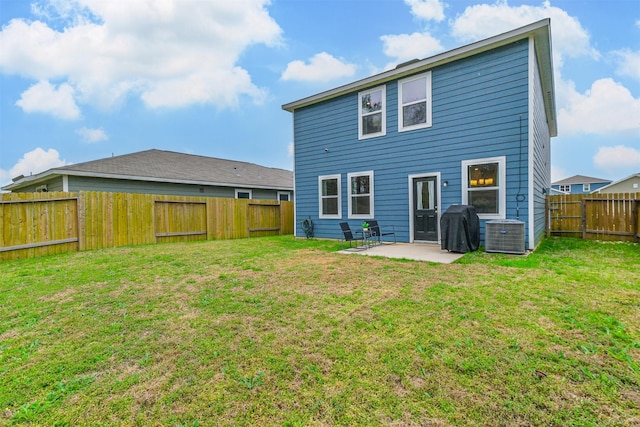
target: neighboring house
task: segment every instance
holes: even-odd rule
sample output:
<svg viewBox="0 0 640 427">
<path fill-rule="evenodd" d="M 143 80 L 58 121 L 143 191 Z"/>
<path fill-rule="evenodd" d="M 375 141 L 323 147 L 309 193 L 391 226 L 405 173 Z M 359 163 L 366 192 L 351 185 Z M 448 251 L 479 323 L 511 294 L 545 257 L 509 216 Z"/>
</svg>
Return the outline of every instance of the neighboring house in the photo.
<svg viewBox="0 0 640 427">
<path fill-rule="evenodd" d="M 571 177 L 551 183 L 551 188 L 562 194 L 585 194 L 594 192 L 600 188 L 608 185 L 613 181 L 579 175 L 576 175 Z"/>
<path fill-rule="evenodd" d="M 55 191 L 94 191 L 199 196 L 277 200 L 293 200 L 293 175 L 291 171 L 261 166 L 251 163 L 153 149 L 144 151 L 51 169 L 36 175 L 15 177 L 12 183 L 2 188 L 14 192 Z"/>
<path fill-rule="evenodd" d="M 315 237 L 341 238 L 339 222 L 346 221 L 358 229 L 364 220 L 375 218 L 382 226 L 394 224 L 399 242 L 440 242 L 440 216 L 453 204 L 471 204 L 477 208 L 481 221 L 481 242 L 487 220 L 518 219 L 525 222 L 526 248 L 533 250 L 545 235 L 545 196 L 550 187 L 550 138 L 557 134 L 550 32 L 550 21 L 546 19 L 506 33 L 421 60 L 411 61 L 386 72 L 283 105 L 283 109 L 293 113 L 297 236 L 303 236 L 302 220 L 312 218 Z"/>
<path fill-rule="evenodd" d="M 636 173 L 625 178 L 614 182 L 607 185 L 598 189 L 593 193 L 631 193 L 640 192 L 640 173 Z"/>
</svg>

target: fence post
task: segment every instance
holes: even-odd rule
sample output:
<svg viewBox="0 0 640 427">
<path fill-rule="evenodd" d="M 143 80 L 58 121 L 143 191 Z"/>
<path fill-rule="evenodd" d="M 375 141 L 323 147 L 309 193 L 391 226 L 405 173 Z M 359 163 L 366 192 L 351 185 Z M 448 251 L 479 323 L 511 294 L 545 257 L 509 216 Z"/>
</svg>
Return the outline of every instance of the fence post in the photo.
<svg viewBox="0 0 640 427">
<path fill-rule="evenodd" d="M 583 199 L 581 202 L 581 221 L 582 235 L 582 239 L 586 239 L 586 201 Z"/>
<path fill-rule="evenodd" d="M 78 239 L 78 246 L 79 252 L 86 249 L 86 206 L 85 200 L 86 196 L 84 191 L 79 191 L 78 194 L 76 210 L 77 210 Z"/>
<path fill-rule="evenodd" d="M 551 216 L 550 205 L 549 196 L 545 197 L 545 213 L 546 211 L 545 220 L 545 235 L 547 238 L 550 237 L 551 233 L 550 226 L 551 228 Z"/>
<path fill-rule="evenodd" d="M 636 198 L 637 199 L 633 200 L 632 207 L 632 220 L 633 222 L 632 231 L 635 237 L 636 241 L 640 240 L 640 229 L 639 231 L 640 223 L 640 212 L 638 208 L 639 203 L 640 205 L 640 200 Z"/>
</svg>

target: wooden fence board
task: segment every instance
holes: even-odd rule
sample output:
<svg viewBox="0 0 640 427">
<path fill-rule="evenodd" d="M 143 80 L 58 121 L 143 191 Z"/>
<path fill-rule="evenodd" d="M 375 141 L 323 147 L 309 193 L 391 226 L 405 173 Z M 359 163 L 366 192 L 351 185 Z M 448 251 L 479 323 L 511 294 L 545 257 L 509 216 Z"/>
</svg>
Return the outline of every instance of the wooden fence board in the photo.
<svg viewBox="0 0 640 427">
<path fill-rule="evenodd" d="M 18 194 L 4 194 L 0 199 L 0 220 L 3 224 L 0 228 L 0 260 L 41 256 L 78 250 L 78 231 L 75 216 L 77 205 L 77 195 L 73 193 L 22 193 Z"/>
<path fill-rule="evenodd" d="M 274 234 L 294 234 L 293 202 L 261 201 L 237 199 L 95 192 L 85 191 L 77 193 L 14 193 L 0 195 L 0 260 L 22 258 L 81 250 L 87 250 L 118 246 L 189 240 L 242 238 Z"/>
<path fill-rule="evenodd" d="M 547 235 L 552 235 L 568 237 L 579 237 L 586 239 L 636 241 L 640 240 L 640 232 L 637 227 L 640 222 L 640 193 L 618 193 L 614 194 L 591 194 L 559 195 L 547 196 Z"/>
</svg>

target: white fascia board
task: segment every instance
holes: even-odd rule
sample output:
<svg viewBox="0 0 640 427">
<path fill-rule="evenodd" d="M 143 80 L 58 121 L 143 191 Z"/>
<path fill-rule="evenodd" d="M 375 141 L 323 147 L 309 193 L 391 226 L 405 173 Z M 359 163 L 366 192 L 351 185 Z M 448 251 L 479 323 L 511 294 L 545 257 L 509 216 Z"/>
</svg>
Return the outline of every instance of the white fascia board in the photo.
<svg viewBox="0 0 640 427">
<path fill-rule="evenodd" d="M 527 144 L 528 148 L 527 155 L 528 160 L 527 164 L 528 174 L 527 179 L 528 185 L 527 204 L 528 216 L 527 220 L 528 228 L 528 250 L 535 250 L 535 207 L 534 198 L 536 189 L 534 183 L 535 169 L 534 161 L 535 155 L 534 132 L 534 112 L 536 68 L 536 57 L 534 53 L 535 41 L 531 38 L 529 41 L 529 57 L 528 98 L 529 100 L 527 124 L 528 122 Z"/>
</svg>

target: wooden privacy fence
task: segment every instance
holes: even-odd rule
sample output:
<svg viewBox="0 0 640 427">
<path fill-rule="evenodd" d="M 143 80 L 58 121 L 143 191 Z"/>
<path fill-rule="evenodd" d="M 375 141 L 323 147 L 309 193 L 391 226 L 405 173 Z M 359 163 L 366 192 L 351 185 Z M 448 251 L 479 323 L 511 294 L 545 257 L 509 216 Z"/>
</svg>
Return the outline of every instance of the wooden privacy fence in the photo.
<svg viewBox="0 0 640 427">
<path fill-rule="evenodd" d="M 593 194 L 553 195 L 547 197 L 547 236 L 579 237 L 585 239 L 632 241 L 640 241 L 640 193 L 617 193 L 613 194 Z"/>
<path fill-rule="evenodd" d="M 294 233 L 293 202 L 280 202 L 273 200 L 257 200 L 120 193 L 84 192 L 22 193 L 0 194 L 0 260 L 34 257 L 64 252 L 130 245 L 195 240 L 231 239 Z"/>
</svg>

